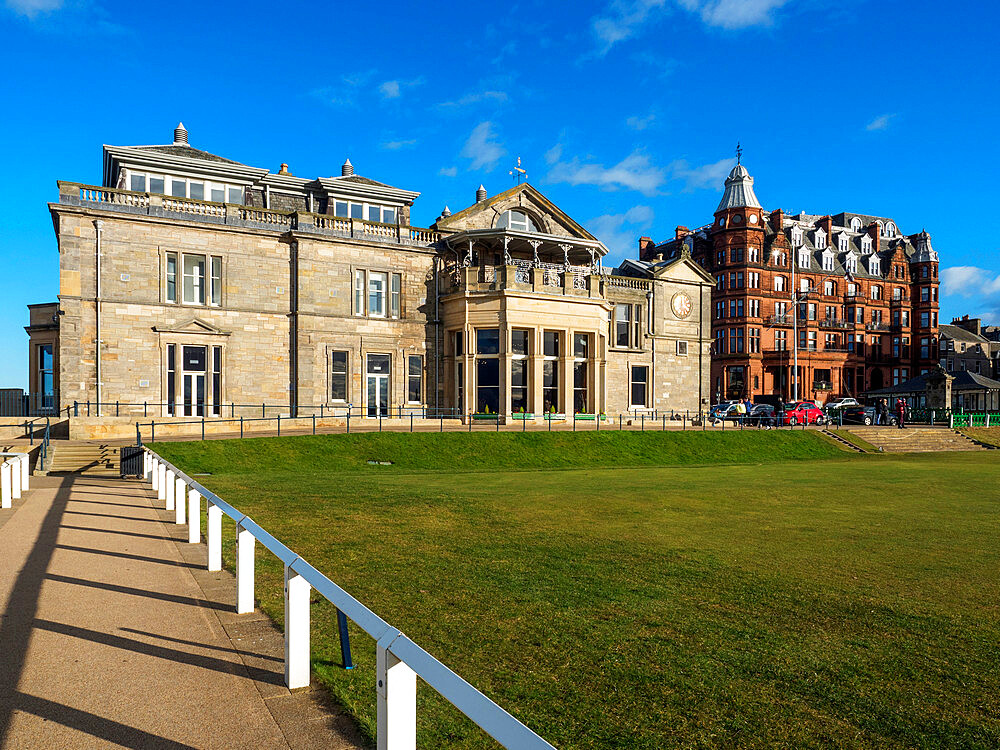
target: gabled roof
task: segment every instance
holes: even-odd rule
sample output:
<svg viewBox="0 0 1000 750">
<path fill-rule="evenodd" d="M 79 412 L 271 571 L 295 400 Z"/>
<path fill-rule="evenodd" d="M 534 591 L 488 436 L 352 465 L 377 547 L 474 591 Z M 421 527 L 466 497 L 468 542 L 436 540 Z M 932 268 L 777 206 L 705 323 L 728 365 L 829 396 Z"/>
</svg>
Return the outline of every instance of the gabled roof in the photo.
<svg viewBox="0 0 1000 750">
<path fill-rule="evenodd" d="M 693 271 L 708 284 L 715 286 L 715 279 L 701 265 L 694 261 L 688 253 L 681 252 L 672 258 L 659 261 L 648 261 L 632 259 L 626 259 L 611 273 L 615 275 L 657 278 L 671 275 L 672 271 L 680 264 Z"/>
<path fill-rule="evenodd" d="M 559 208 L 529 183 L 525 182 L 470 206 L 447 217 L 440 218 L 437 223 L 437 228 L 443 230 L 452 229 L 464 219 L 494 206 L 507 200 L 520 193 L 528 195 L 541 206 L 560 223 L 580 237 L 596 242 L 600 241 L 571 217 Z"/>
<path fill-rule="evenodd" d="M 188 158 L 192 158 L 207 161 L 237 165 L 242 166 L 248 166 L 239 162 L 216 155 L 209 152 L 194 148 L 185 144 L 172 144 L 170 145 L 160 145 L 136 146 L 128 147 L 133 149 L 173 155 Z"/>
<path fill-rule="evenodd" d="M 969 343 L 987 343 L 990 341 L 986 337 L 978 335 L 962 327 L 949 324 L 939 324 L 939 335 L 947 337 L 954 340 Z"/>
</svg>

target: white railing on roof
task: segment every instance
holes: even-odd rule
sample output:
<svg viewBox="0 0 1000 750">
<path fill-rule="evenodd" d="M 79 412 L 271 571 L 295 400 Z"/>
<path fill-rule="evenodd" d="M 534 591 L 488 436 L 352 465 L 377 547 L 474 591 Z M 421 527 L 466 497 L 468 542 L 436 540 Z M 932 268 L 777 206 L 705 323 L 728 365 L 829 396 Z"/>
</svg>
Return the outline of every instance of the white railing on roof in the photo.
<svg viewBox="0 0 1000 750">
<path fill-rule="evenodd" d="M 149 208 L 149 195 L 144 193 L 86 186 L 79 186 L 79 201 L 89 203 L 104 203 Z"/>
<path fill-rule="evenodd" d="M 12 501 L 20 498 L 23 492 L 29 490 L 29 457 L 28 453 L 10 452 L 0 452 L 0 492 L 0 508 L 7 509 L 12 508 Z"/>
<path fill-rule="evenodd" d="M 238 215 L 241 220 L 280 226 L 291 226 L 292 222 L 292 215 L 288 212 L 279 211 L 268 209 L 246 206 L 238 207 Z"/>
<path fill-rule="evenodd" d="M 196 199 L 191 199 L 168 196 L 163 196 L 162 201 L 164 210 L 176 212 L 207 216 L 222 217 L 226 217 L 226 209 L 225 204 L 201 201 Z"/>
<path fill-rule="evenodd" d="M 610 275 L 604 278 L 609 286 L 623 288 L 647 291 L 651 288 L 651 282 L 647 280 L 629 277 L 624 277 Z"/>
<path fill-rule="evenodd" d="M 199 543 L 201 530 L 200 499 L 205 497 L 207 520 L 207 568 L 211 571 L 222 570 L 221 520 L 224 513 L 237 524 L 237 577 L 236 613 L 248 613 L 254 610 L 254 548 L 257 541 L 283 562 L 285 575 L 285 683 L 291 689 L 307 687 L 310 681 L 310 594 L 313 589 L 376 641 L 377 744 L 378 750 L 416 750 L 416 679 L 417 675 L 505 748 L 554 750 L 553 746 L 345 591 L 251 519 L 148 448 L 144 450 L 144 473 L 167 510 L 174 510 L 176 524 L 188 523 L 188 543 Z"/>
</svg>

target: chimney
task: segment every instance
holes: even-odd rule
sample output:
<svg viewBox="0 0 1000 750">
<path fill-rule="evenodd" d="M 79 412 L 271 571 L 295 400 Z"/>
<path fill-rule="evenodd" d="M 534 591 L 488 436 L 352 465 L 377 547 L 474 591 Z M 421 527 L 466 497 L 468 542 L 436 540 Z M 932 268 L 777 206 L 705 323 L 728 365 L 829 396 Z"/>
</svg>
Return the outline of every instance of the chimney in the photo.
<svg viewBox="0 0 1000 750">
<path fill-rule="evenodd" d="M 188 132 L 181 121 L 174 130 L 174 138 L 173 145 L 188 145 Z"/>
<path fill-rule="evenodd" d="M 683 237 L 689 235 L 690 231 L 686 226 L 678 225 L 675 229 L 675 239 L 680 239 Z"/>
<path fill-rule="evenodd" d="M 283 175 L 289 175 L 290 173 L 288 169 L 288 163 L 281 163 L 278 174 Z"/>
<path fill-rule="evenodd" d="M 872 240 L 872 250 L 875 255 L 880 251 L 880 236 L 878 223 L 874 222 L 867 226 L 865 230 Z"/>
<path fill-rule="evenodd" d="M 832 218 L 829 216 L 823 216 L 817 223 L 819 227 L 825 231 L 828 248 L 833 246 L 832 238 Z"/>
<path fill-rule="evenodd" d="M 481 184 L 476 192 L 476 203 L 482 202 L 486 200 L 488 196 L 487 192 L 484 186 Z"/>
<path fill-rule="evenodd" d="M 771 212 L 770 217 L 770 223 L 774 232 L 781 233 L 783 229 L 784 214 L 783 210 L 779 208 Z"/>
<path fill-rule="evenodd" d="M 639 260 L 648 260 L 653 256 L 653 252 L 655 245 L 650 237 L 644 237 L 639 238 Z"/>
<path fill-rule="evenodd" d="M 341 176 L 350 176 L 354 174 L 354 168 L 349 158 L 348 158 L 342 166 Z"/>
</svg>

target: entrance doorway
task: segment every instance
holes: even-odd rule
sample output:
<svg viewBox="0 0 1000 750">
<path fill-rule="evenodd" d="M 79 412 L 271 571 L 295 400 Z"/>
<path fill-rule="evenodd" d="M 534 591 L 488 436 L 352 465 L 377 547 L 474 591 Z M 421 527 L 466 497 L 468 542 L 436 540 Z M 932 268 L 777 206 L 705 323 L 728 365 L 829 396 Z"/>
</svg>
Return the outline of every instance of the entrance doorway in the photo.
<svg viewBox="0 0 1000 750">
<path fill-rule="evenodd" d="M 205 416 L 207 347 L 201 346 L 182 346 L 182 366 L 183 412 L 184 416 Z"/>
<path fill-rule="evenodd" d="M 367 354 L 367 417 L 388 416 L 389 394 L 389 380 L 391 357 L 387 354 Z"/>
</svg>

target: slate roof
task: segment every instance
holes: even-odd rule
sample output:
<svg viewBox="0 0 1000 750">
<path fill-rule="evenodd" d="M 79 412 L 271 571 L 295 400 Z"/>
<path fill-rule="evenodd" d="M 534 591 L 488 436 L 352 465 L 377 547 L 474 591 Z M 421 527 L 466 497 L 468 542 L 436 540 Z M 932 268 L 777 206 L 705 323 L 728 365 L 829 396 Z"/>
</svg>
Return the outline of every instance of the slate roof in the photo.
<svg viewBox="0 0 1000 750">
<path fill-rule="evenodd" d="M 979 374 L 966 371 L 949 371 L 948 374 L 953 376 L 952 391 L 991 390 L 1000 390 L 1000 381 L 995 380 Z M 926 391 L 926 382 L 932 373 L 926 373 L 894 386 L 865 392 L 870 396 L 920 393 Z"/>
<path fill-rule="evenodd" d="M 989 339 L 983 336 L 978 335 L 962 327 L 949 324 L 939 324 L 939 334 L 960 342 L 983 344 L 981 343 L 989 343 Z"/>
<path fill-rule="evenodd" d="M 157 145 L 139 146 L 129 147 L 143 151 L 148 151 L 187 158 L 199 159 L 205 161 L 243 166 L 248 165 L 232 160 L 186 145 L 174 145 Z"/>
</svg>

